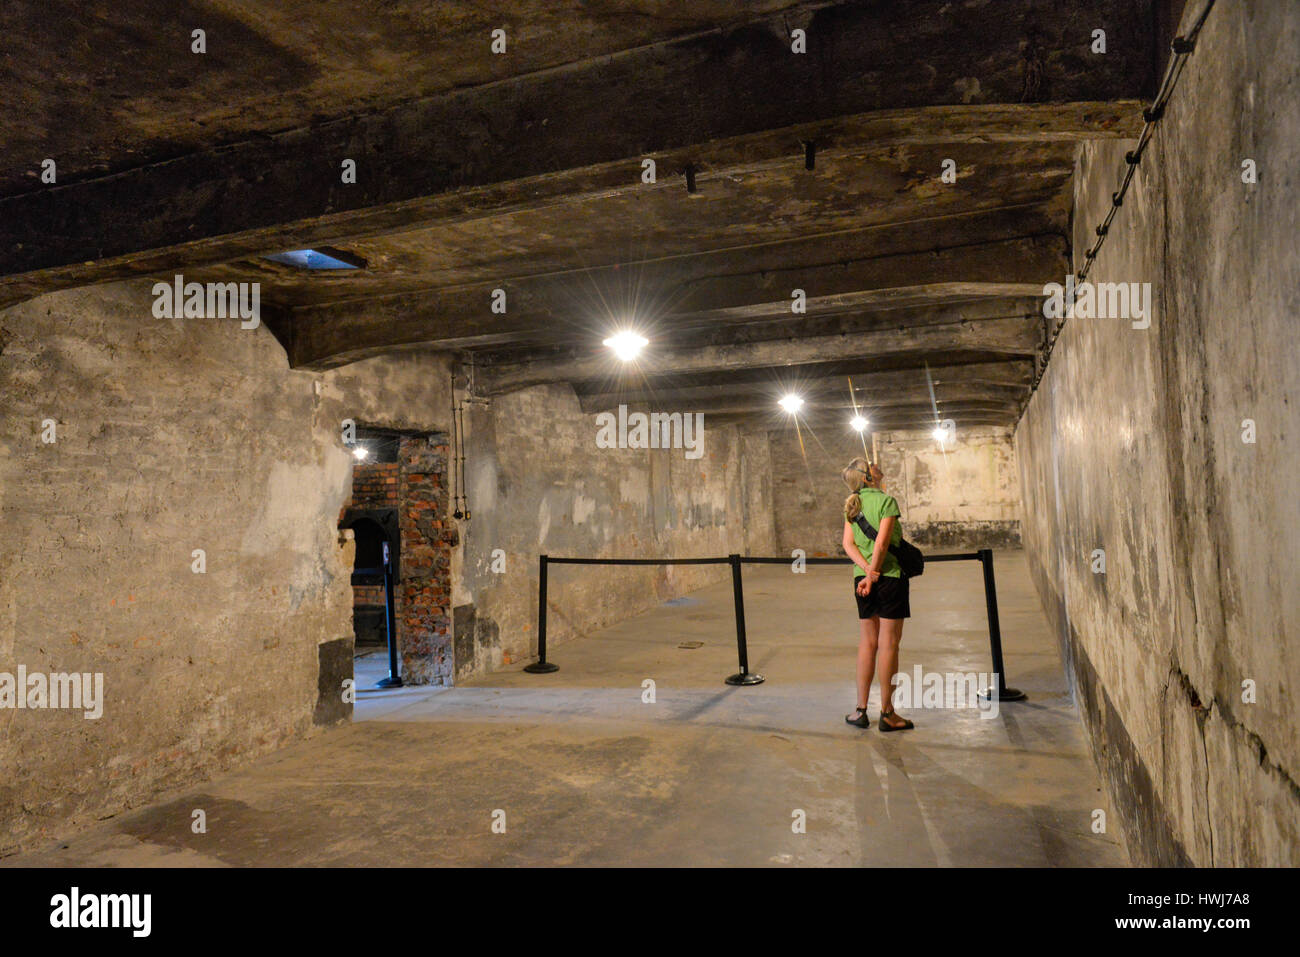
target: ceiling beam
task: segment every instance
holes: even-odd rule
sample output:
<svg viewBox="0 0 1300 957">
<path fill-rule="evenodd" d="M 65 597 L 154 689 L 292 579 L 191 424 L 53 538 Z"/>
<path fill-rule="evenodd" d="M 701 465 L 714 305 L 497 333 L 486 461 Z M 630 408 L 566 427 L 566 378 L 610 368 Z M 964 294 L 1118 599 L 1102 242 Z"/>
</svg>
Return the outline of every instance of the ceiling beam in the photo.
<svg viewBox="0 0 1300 957">
<path fill-rule="evenodd" d="M 748 342 L 790 341 L 811 336 L 853 335 L 890 329 L 900 330 L 921 325 L 937 325 L 1039 315 L 1042 308 L 1042 298 L 996 297 L 951 300 L 932 298 L 924 304 L 893 307 L 888 303 L 875 307 L 861 307 L 846 311 L 829 309 L 824 300 L 812 300 L 810 313 L 796 315 L 786 311 L 776 316 L 744 320 L 696 322 L 694 316 L 674 318 L 670 334 L 672 347 L 676 349 Z M 478 365 L 510 364 L 541 359 L 570 359 L 592 354 L 590 343 L 585 346 L 519 343 L 475 349 L 473 359 Z M 659 340 L 655 329 L 646 329 L 653 348 L 658 348 Z"/>
<path fill-rule="evenodd" d="M 926 368 L 957 367 L 978 364 L 1026 363 L 1034 360 L 1023 354 L 964 348 L 927 348 L 895 352 L 879 352 L 869 356 L 851 356 L 795 366 L 755 366 L 727 370 L 724 377 L 715 371 L 675 373 L 671 371 L 637 377 L 634 370 L 629 370 L 620 363 L 605 377 L 570 382 L 580 395 L 614 393 L 624 388 L 642 388 L 660 390 L 712 385 L 723 381 L 727 384 L 758 389 L 799 387 L 807 381 L 855 376 L 896 373 L 909 374 L 923 380 Z"/>
<path fill-rule="evenodd" d="M 651 411 L 703 413 L 707 416 L 737 414 L 752 412 L 782 412 L 775 397 L 740 396 L 732 398 L 711 399 L 675 405 L 671 397 L 667 397 Z M 969 411 L 1004 413 L 1013 417 L 1019 414 L 1019 405 L 1015 396 L 996 391 L 972 390 L 971 394 L 937 399 L 939 418 L 948 417 L 953 413 Z M 935 410 L 927 396 L 899 396 L 882 399 L 863 409 L 863 416 L 872 423 L 881 414 L 900 413 L 934 416 Z M 810 416 L 825 414 L 839 417 L 846 422 L 853 416 L 853 407 L 847 400 L 839 398 L 805 405 L 799 414 Z M 610 409 L 587 409 L 583 411 L 602 412 Z"/>
<path fill-rule="evenodd" d="M 748 309 L 760 318 L 792 315 L 793 290 L 802 290 L 808 300 L 806 315 L 815 316 L 821 302 L 829 297 L 851 297 L 856 309 L 961 297 L 1029 297 L 1041 294 L 1043 283 L 1063 278 L 1069 269 L 1067 238 L 1054 233 L 986 241 L 944 236 L 929 249 L 880 254 L 877 236 L 838 237 L 834 244 L 803 239 L 746 253 L 706 253 L 678 262 L 646 264 L 637 280 L 651 325 L 659 335 L 670 334 L 679 322 L 703 322 L 702 315 L 725 309 L 733 314 Z M 396 346 L 448 347 L 447 343 L 512 330 L 524 337 L 549 335 L 553 341 L 586 338 L 596 346 L 619 322 L 602 290 L 626 289 L 626 279 L 611 268 L 466 286 L 292 311 L 292 335 L 284 344 L 293 367 L 326 368 L 374 355 Z M 505 291 L 507 314 L 491 313 L 493 289 Z"/>
<path fill-rule="evenodd" d="M 796 430 L 790 415 L 777 410 L 721 414 L 706 417 L 706 427 L 717 427 L 730 424 L 738 424 L 749 428 L 775 432 L 787 431 L 793 436 Z M 928 410 L 913 410 L 901 409 L 886 415 L 874 417 L 865 433 L 870 441 L 871 434 L 892 431 L 916 431 L 930 433 L 935 427 L 935 416 Z M 979 410 L 955 410 L 942 417 L 954 419 L 959 440 L 963 429 L 984 426 L 1013 427 L 1017 420 L 1016 415 L 1001 411 Z M 800 415 L 799 423 L 806 441 L 816 442 L 815 435 L 855 434 L 849 425 L 849 418 L 841 414 L 820 414 Z"/>
<path fill-rule="evenodd" d="M 1040 350 L 1044 330 L 1039 317 L 1028 317 L 924 326 L 866 333 L 855 336 L 823 336 L 775 342 L 741 343 L 683 350 L 656 350 L 631 367 L 622 367 L 612 355 L 604 354 L 557 361 L 535 361 L 478 369 L 478 389 L 484 394 L 498 394 L 550 382 L 612 383 L 620 380 L 638 383 L 660 376 L 797 366 L 850 359 L 871 360 L 898 354 L 910 355 L 966 349 L 1014 357 L 1030 357 Z"/>
<path fill-rule="evenodd" d="M 693 411 L 705 411 L 711 403 L 736 404 L 751 403 L 757 408 L 774 408 L 786 391 L 772 385 L 756 390 L 751 383 L 738 386 L 723 382 L 715 386 L 680 389 L 646 390 L 625 394 L 607 393 L 579 396 L 583 412 L 597 412 L 616 408 L 620 405 L 689 408 Z M 930 404 L 931 392 L 923 374 L 912 373 L 907 385 L 863 389 L 856 384 L 852 398 L 843 377 L 832 380 L 834 388 L 811 389 L 801 382 L 794 390 L 809 407 L 868 410 L 901 404 Z M 973 400 L 1012 402 L 1022 400 L 1029 389 L 1029 383 L 950 382 L 935 386 L 935 398 L 938 403 Z"/>
<path fill-rule="evenodd" d="M 863 113 L 1002 108 L 998 125 L 1024 134 L 1043 103 L 1059 104 L 1057 119 L 1040 126 L 1037 135 L 1093 135 L 1132 131 L 1134 104 L 1152 92 L 1151 5 L 1118 0 L 1076 0 L 1069 17 L 1044 17 L 1034 4 L 1003 5 L 997 14 L 940 0 L 904 4 L 828 3 L 806 20 L 807 53 L 792 53 L 788 18 L 779 14 L 701 36 L 671 40 L 576 64 L 299 127 L 82 181 L 51 185 L 0 199 L 0 270 L 17 281 L 2 296 L 123 278 L 186 264 L 223 262 L 295 243 L 315 244 L 427 222 L 441 197 L 444 214 L 474 199 L 453 194 L 517 183 L 494 198 L 510 204 L 564 171 L 603 167 L 607 187 L 640 175 L 640 157 L 659 157 L 663 176 L 677 176 L 709 143 L 804 129 L 834 149 L 835 129 L 816 126 Z M 1104 58 L 1088 55 L 1089 33 L 1078 24 L 1107 23 L 1112 44 Z M 799 138 L 776 134 L 783 155 L 803 149 Z M 342 182 L 344 160 L 356 161 L 356 183 Z"/>
</svg>

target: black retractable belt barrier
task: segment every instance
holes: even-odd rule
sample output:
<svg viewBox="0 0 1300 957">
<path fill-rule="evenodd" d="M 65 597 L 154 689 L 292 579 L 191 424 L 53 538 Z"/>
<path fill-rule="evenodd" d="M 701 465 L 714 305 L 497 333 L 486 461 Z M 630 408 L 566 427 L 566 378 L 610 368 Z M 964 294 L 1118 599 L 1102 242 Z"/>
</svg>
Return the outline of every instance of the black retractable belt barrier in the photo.
<svg viewBox="0 0 1300 957">
<path fill-rule="evenodd" d="M 557 558 L 540 554 L 539 562 L 538 643 L 538 661 L 527 666 L 523 670 L 530 673 L 552 673 L 558 670 L 558 666 L 547 661 L 546 650 L 547 601 L 547 565 L 556 564 L 611 565 L 624 566 L 671 565 L 724 564 L 730 560 L 725 558 L 667 559 L 609 559 Z"/>
<path fill-rule="evenodd" d="M 554 673 L 559 667 L 547 660 L 546 635 L 547 611 L 547 570 L 549 564 L 571 564 L 625 566 L 726 564 L 731 566 L 736 625 L 739 672 L 724 679 L 728 685 L 756 685 L 764 682 L 765 676 L 749 672 L 743 593 L 742 568 L 743 564 L 791 564 L 794 559 L 783 557 L 759 557 L 734 554 L 724 557 L 676 559 L 606 559 L 539 556 L 538 649 L 538 661 L 522 669 L 530 673 Z M 979 561 L 983 567 L 986 603 L 993 667 L 999 701 L 1018 701 L 1026 697 L 1023 692 L 1006 686 L 1004 679 L 1000 629 L 991 549 L 982 549 L 976 552 L 926 555 L 925 563 L 972 560 Z M 834 565 L 853 564 L 848 557 L 804 557 L 803 564 Z M 986 698 L 996 690 L 991 688 L 979 692 Z"/>
</svg>

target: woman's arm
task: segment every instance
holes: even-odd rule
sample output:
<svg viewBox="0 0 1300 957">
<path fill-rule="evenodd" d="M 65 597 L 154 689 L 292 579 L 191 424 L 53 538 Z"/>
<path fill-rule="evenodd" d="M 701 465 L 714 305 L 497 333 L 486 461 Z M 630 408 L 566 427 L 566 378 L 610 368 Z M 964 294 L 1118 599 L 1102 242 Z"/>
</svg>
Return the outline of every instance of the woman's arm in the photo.
<svg viewBox="0 0 1300 957">
<path fill-rule="evenodd" d="M 890 515 L 882 518 L 880 527 L 874 543 L 869 571 L 874 572 L 878 578 L 880 570 L 884 563 L 892 537 L 892 533 L 897 520 L 895 516 Z"/>
<path fill-rule="evenodd" d="M 843 540 L 842 544 L 846 553 L 854 563 L 865 571 L 869 571 L 870 567 L 868 561 L 861 553 L 856 544 L 852 531 L 852 525 L 846 521 L 844 528 Z"/>
<path fill-rule="evenodd" d="M 867 573 L 859 584 L 860 589 L 863 582 L 867 582 L 869 591 L 869 582 L 879 577 L 878 570 L 873 571 L 869 563 L 863 556 L 857 546 L 852 531 L 852 525 L 846 521 L 842 544 L 846 553 L 855 564 Z"/>
<path fill-rule="evenodd" d="M 863 565 L 867 573 L 859 584 L 859 593 L 864 596 L 870 593 L 872 583 L 880 577 L 880 570 L 883 565 L 889 546 L 896 518 L 892 516 L 886 516 L 882 520 L 875 540 L 873 544 L 872 555 L 869 565 Z"/>
</svg>

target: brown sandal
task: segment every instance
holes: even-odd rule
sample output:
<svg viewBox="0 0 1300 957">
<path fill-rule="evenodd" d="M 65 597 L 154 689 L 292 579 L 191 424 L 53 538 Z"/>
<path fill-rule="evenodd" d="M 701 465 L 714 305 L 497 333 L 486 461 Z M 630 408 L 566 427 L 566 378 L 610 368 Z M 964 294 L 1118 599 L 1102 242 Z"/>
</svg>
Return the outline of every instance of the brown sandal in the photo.
<svg viewBox="0 0 1300 957">
<path fill-rule="evenodd" d="M 857 717 L 845 716 L 846 723 L 856 727 L 864 729 L 869 727 L 870 723 L 866 708 L 856 708 Z"/>
<path fill-rule="evenodd" d="M 907 719 L 902 718 L 892 711 L 881 713 L 878 725 L 882 732 L 909 730 L 914 728 L 914 723 Z M 890 718 L 894 718 L 903 722 L 896 725 L 888 723 Z"/>
</svg>

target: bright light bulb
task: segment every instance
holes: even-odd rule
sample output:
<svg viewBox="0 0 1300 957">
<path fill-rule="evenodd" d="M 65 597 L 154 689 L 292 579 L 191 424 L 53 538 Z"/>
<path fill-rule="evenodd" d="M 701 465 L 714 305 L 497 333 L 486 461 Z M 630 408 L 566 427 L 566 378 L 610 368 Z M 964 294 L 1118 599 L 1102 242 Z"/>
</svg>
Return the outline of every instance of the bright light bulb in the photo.
<svg viewBox="0 0 1300 957">
<path fill-rule="evenodd" d="M 804 403 L 802 398 L 793 394 L 788 394 L 779 400 L 779 405 L 788 413 L 793 414 L 798 412 L 802 407 Z"/>
<path fill-rule="evenodd" d="M 647 339 L 633 331 L 623 331 L 603 340 L 603 345 L 612 349 L 619 359 L 626 362 L 634 360 L 648 343 Z"/>
<path fill-rule="evenodd" d="M 865 430 L 868 425 L 868 421 L 864 418 L 860 416 L 855 416 L 850 422 L 850 426 L 856 431 L 861 432 Z"/>
<path fill-rule="evenodd" d="M 934 440 L 942 444 L 949 438 L 949 431 L 941 427 L 936 427 L 932 433 Z"/>
<path fill-rule="evenodd" d="M 363 460 L 367 458 L 369 454 L 369 450 L 363 446 L 358 446 L 354 448 L 352 453 L 357 460 Z"/>
</svg>

